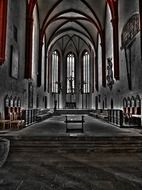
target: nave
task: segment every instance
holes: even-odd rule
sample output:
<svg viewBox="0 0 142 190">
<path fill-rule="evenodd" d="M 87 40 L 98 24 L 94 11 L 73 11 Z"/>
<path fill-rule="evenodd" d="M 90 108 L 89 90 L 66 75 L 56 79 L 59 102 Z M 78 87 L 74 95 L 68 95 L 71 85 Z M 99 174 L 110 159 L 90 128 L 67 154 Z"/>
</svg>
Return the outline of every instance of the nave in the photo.
<svg viewBox="0 0 142 190">
<path fill-rule="evenodd" d="M 106 189 L 119 190 L 137 190 L 142 189 L 141 165 L 142 161 L 142 82 L 141 78 L 142 68 L 142 0 L 20 0 L 0 0 L 0 190 L 47 190 L 101 190 Z"/>
</svg>

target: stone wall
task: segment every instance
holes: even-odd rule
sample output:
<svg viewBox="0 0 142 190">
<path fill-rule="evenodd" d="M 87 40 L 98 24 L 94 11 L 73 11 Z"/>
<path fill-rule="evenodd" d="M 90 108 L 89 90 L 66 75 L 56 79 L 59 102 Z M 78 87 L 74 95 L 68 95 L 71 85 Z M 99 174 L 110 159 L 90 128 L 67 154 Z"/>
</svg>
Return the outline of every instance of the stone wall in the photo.
<svg viewBox="0 0 142 190">
<path fill-rule="evenodd" d="M 49 83 L 50 89 L 49 88 L 50 93 L 48 94 L 49 98 L 49 107 L 54 107 L 54 99 L 59 99 L 59 108 L 63 108 L 65 107 L 65 103 L 69 98 L 70 100 L 70 94 L 67 95 L 66 92 L 66 60 L 68 53 L 74 53 L 75 57 L 75 65 L 76 72 L 75 70 L 76 94 L 75 99 L 77 108 L 82 108 L 82 98 L 83 98 L 84 105 L 83 107 L 86 108 L 85 102 L 87 101 L 87 107 L 91 108 L 92 106 L 92 93 L 86 95 L 84 93 L 83 97 L 82 95 L 80 91 L 81 75 L 81 66 L 82 54 L 84 50 L 87 50 L 90 54 L 91 66 L 90 69 L 90 79 L 92 82 L 91 89 L 91 93 L 92 91 L 93 87 L 93 83 L 94 83 L 93 79 L 94 71 L 93 73 L 94 67 L 94 54 L 92 50 L 91 52 L 89 46 L 84 43 L 83 40 L 79 39 L 79 37 L 73 37 L 71 41 L 68 43 L 69 39 L 69 37 L 64 37 L 62 38 L 56 42 L 50 51 L 50 57 L 49 61 L 51 64 L 51 52 L 52 52 L 56 50 L 59 52 L 60 56 L 60 75 L 62 87 L 62 90 L 58 98 L 58 95 L 53 95 L 51 91 L 51 85 L 52 87 L 51 80 L 51 75 L 50 78 L 50 85 Z M 51 68 L 50 66 L 50 72 L 48 73 L 51 73 Z M 78 39 L 79 41 L 79 48 L 78 45 Z M 73 45 L 72 41 L 73 39 L 74 43 Z M 77 52 L 76 50 L 77 48 Z"/>
<path fill-rule="evenodd" d="M 114 84 L 111 90 L 107 85 L 106 88 L 102 87 L 102 58 L 101 45 L 99 40 L 98 59 L 99 91 L 93 91 L 93 86 L 95 86 L 94 76 L 95 66 L 95 54 L 91 48 L 82 40 L 80 40 L 80 46 L 78 46 L 78 38 L 76 35 L 73 39 L 76 45 L 76 47 L 74 46 L 73 42 L 70 42 L 64 50 L 62 45 L 67 43 L 69 39 L 67 35 L 56 42 L 49 51 L 49 56 L 47 52 L 44 55 L 43 61 L 46 60 L 46 56 L 50 57 L 49 58 L 49 62 L 51 63 L 51 52 L 57 49 L 60 54 L 60 76 L 63 92 L 62 90 L 58 98 L 59 102 L 59 108 L 64 108 L 66 99 L 67 97 L 65 92 L 66 84 L 65 74 L 66 72 L 66 56 L 69 52 L 73 52 L 76 57 L 76 85 L 78 89 L 76 97 L 77 107 L 82 109 L 82 102 L 87 102 L 87 107 L 90 108 L 95 107 L 95 99 L 97 95 L 99 102 L 99 108 L 111 108 L 111 101 L 113 98 L 114 108 L 122 108 L 122 101 L 124 97 L 140 95 L 141 97 L 142 91 L 141 89 L 142 85 L 141 75 L 142 71 L 141 55 L 140 36 L 140 32 L 136 35 L 131 45 L 131 67 L 132 89 L 129 89 L 128 82 L 126 62 L 126 55 L 124 49 L 122 47 L 121 36 L 123 28 L 131 16 L 139 12 L 139 0 L 119 0 L 118 4 L 119 4 L 118 10 L 119 16 L 119 54 L 120 58 L 119 62 L 120 68 L 120 80 L 118 81 L 114 80 Z M 42 75 L 42 83 L 41 87 L 37 88 L 37 80 L 39 57 L 39 22 L 38 15 L 35 7 L 34 14 L 34 25 L 33 44 L 32 67 L 32 79 L 30 80 L 24 79 L 25 67 L 25 49 L 26 21 L 26 0 L 9 0 L 8 3 L 7 28 L 6 55 L 6 59 L 3 65 L 0 65 L 0 100 L 1 104 L 0 108 L 0 112 L 4 110 L 4 98 L 7 94 L 14 97 L 16 96 L 21 98 L 22 103 L 22 107 L 27 109 L 28 105 L 28 85 L 30 81 L 33 86 L 34 97 L 33 98 L 33 107 L 39 106 L 39 108 L 45 108 L 45 96 L 47 96 L 47 107 L 52 108 L 54 107 L 54 97 L 51 91 L 51 76 L 48 82 L 48 74 L 46 77 L 47 86 L 47 91 L 45 91 L 44 86 L 44 79 Z M 81 59 L 82 53 L 85 49 L 89 51 L 91 56 L 91 68 L 90 70 L 91 74 L 90 78 L 92 82 L 91 87 L 91 93 L 83 97 L 79 91 L 81 79 Z M 112 56 L 112 65 L 113 63 L 113 47 L 112 43 L 113 35 L 111 23 L 111 17 L 109 8 L 107 6 L 106 17 L 104 18 L 106 21 L 105 27 L 106 33 L 106 67 L 107 65 L 107 58 Z M 11 67 L 12 63 L 11 56 L 11 45 L 18 51 L 18 78 L 11 77 Z M 44 76 L 44 67 L 42 63 L 42 73 Z M 13 38 L 16 34 L 17 29 L 17 40 Z M 49 67 L 49 73 L 51 73 L 51 67 Z M 79 48 L 77 52 L 75 47 Z M 47 64 L 47 70 L 48 68 L 48 62 Z M 38 103 L 37 102 L 37 96 L 38 97 Z M 107 70 L 106 73 L 107 76 Z"/>
<path fill-rule="evenodd" d="M 27 83 L 25 79 L 24 81 L 24 74 L 25 54 L 25 34 L 26 14 L 26 1 L 24 0 L 9 0 L 8 3 L 7 27 L 7 31 L 6 52 L 6 58 L 4 64 L 0 66 L 0 103 L 1 101 L 0 111 L 3 111 L 4 107 L 4 98 L 7 94 L 10 96 L 17 96 L 21 98 L 22 102 L 22 106 L 25 107 L 27 103 L 26 100 L 27 96 L 26 91 L 27 86 L 26 85 Z M 12 63 L 11 62 L 11 46 L 12 46 L 18 50 L 18 79 L 13 78 L 9 75 L 11 75 L 11 70 L 10 68 Z M 14 28 L 17 28 L 17 43 L 14 39 Z"/>
<path fill-rule="evenodd" d="M 141 95 L 142 93 L 141 87 L 142 85 L 141 75 L 142 71 L 141 55 L 140 38 L 140 32 L 136 35 L 134 41 L 132 42 L 131 53 L 131 71 L 132 85 L 132 89 L 130 90 L 128 86 L 127 70 L 126 65 L 126 58 L 124 49 L 122 49 L 121 36 L 123 28 L 131 16 L 137 13 L 139 13 L 139 1 L 137 0 L 135 1 L 131 0 L 131 2 L 128 0 L 122 1 L 124 0 L 120 0 L 119 3 L 119 49 L 120 55 L 119 53 L 120 59 L 120 63 L 119 61 L 120 69 L 120 80 L 118 81 L 117 82 L 114 78 L 114 84 L 111 91 L 106 85 L 106 88 L 100 87 L 100 88 L 99 92 L 96 92 L 96 94 L 99 98 L 100 100 L 99 104 L 99 108 L 103 108 L 103 102 L 106 98 L 107 100 L 107 107 L 105 108 L 111 108 L 111 99 L 113 99 L 114 107 L 115 108 L 122 108 L 123 104 L 123 98 L 126 97 L 134 95 L 135 97 L 137 94 Z M 110 38 L 112 34 L 113 33 L 109 32 L 110 27 L 108 22 L 109 22 L 107 19 L 106 24 L 106 58 L 107 58 L 111 49 L 111 42 Z M 113 59 L 112 62 L 113 64 Z M 130 61 L 129 59 L 128 62 Z"/>
</svg>

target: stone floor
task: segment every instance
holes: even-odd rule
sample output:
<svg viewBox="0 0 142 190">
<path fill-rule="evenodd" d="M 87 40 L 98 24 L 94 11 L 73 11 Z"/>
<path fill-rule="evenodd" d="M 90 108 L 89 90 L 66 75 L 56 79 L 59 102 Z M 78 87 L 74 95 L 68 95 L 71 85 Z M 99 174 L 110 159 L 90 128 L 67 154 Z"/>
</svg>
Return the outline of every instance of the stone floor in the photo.
<svg viewBox="0 0 142 190">
<path fill-rule="evenodd" d="M 111 154 L 113 153 L 98 154 L 94 153 L 84 154 L 78 153 L 80 154 L 67 153 L 69 154 L 61 153 L 35 153 L 29 154 L 31 153 L 12 153 L 9 157 L 6 163 L 0 170 L 0 190 L 142 190 L 142 154 Z"/>
<path fill-rule="evenodd" d="M 70 134 L 66 133 L 65 115 L 61 115 L 63 116 L 55 116 L 49 119 L 43 121 L 39 123 L 34 124 L 30 126 L 19 131 L 12 130 L 4 132 L 5 131 L 1 131 L 0 136 L 9 136 L 7 135 L 14 136 L 66 136 Z M 142 129 L 130 128 L 120 128 L 116 126 L 110 124 L 101 120 L 96 119 L 87 115 L 85 115 L 84 133 L 80 134 L 79 133 L 76 135 L 93 136 L 120 136 L 124 135 L 126 136 L 141 135 Z M 82 125 L 80 124 L 74 123 L 73 125 Z"/>
<path fill-rule="evenodd" d="M 27 151 L 23 152 L 14 152 L 10 153 L 6 162 L 0 170 L 0 190 L 142 190 L 142 153 L 97 153 L 93 152 L 85 153 L 79 153 L 67 152 L 69 153 L 57 152 L 48 153 L 40 152 L 33 152 L 31 153 Z M 6 133 L 1 133 L 1 136 L 4 137 L 9 135 L 18 136 L 39 136 L 44 136 L 66 135 L 70 135 L 65 133 L 65 129 L 66 127 L 64 122 L 65 116 L 55 117 L 45 121 L 33 125 L 20 131 L 11 130 Z M 115 126 L 103 122 L 99 120 L 92 119 L 91 117 L 86 116 L 85 121 L 85 133 L 77 135 L 96 136 L 121 136 L 126 135 L 130 136 L 137 135 L 141 135 L 141 129 L 121 129 Z"/>
</svg>

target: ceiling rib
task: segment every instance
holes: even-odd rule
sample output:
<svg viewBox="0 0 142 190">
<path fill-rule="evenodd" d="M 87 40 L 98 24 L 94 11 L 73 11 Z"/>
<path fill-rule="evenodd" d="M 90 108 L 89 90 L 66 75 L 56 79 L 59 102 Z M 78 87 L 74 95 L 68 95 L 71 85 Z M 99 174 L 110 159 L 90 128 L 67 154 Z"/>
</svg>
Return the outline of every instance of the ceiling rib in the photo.
<svg viewBox="0 0 142 190">
<path fill-rule="evenodd" d="M 78 33 L 84 36 L 88 39 L 88 42 L 89 40 L 92 45 L 95 50 L 95 46 L 94 45 L 88 36 L 82 32 L 76 29 L 72 28 L 67 28 L 65 29 L 59 30 L 55 37 L 55 38 L 62 33 L 68 32 L 69 31 L 73 31 Z M 53 40 L 55 39 L 52 37 L 48 40 L 49 47 L 51 42 L 52 44 L 52 40 Z M 53 35 L 54 37 L 54 34 Z M 52 38 L 53 38 L 53 39 L 52 39 Z"/>
<path fill-rule="evenodd" d="M 54 31 L 51 36 L 49 42 L 48 40 L 48 44 L 52 41 L 53 37 L 55 37 L 56 32 L 64 25 L 70 22 L 71 21 L 65 21 L 65 22 L 59 25 Z M 95 49 L 95 43 L 92 36 L 86 28 L 86 27 L 83 26 L 83 25 L 76 21 L 73 22 L 76 23 L 79 25 L 86 31 L 90 38 L 90 40 L 92 43 Z M 82 31 L 82 33 L 83 33 L 83 32 Z"/>
<path fill-rule="evenodd" d="M 70 35 L 62 33 L 64 34 L 56 40 L 53 44 L 52 43 L 51 49 L 53 45 L 54 47 L 55 43 L 57 43 L 57 41 L 65 37 L 71 38 L 70 37 Z M 72 37 L 78 37 L 80 39 L 88 46 L 88 43 L 80 36 L 76 34 L 75 35 L 74 33 Z M 88 40 L 89 42 L 89 39 Z"/>
</svg>

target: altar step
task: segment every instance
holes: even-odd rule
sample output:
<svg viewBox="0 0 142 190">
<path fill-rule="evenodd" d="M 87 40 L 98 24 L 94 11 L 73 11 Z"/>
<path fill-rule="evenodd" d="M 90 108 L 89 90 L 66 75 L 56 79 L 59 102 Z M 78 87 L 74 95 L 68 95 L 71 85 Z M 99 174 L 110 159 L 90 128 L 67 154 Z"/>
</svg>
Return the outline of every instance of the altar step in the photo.
<svg viewBox="0 0 142 190">
<path fill-rule="evenodd" d="M 142 138 L 141 136 L 131 137 L 123 137 L 94 137 L 76 136 L 72 136 L 52 137 L 35 137 L 31 136 L 33 137 L 24 137 L 18 138 L 18 137 L 14 139 L 13 137 L 10 138 L 11 144 L 10 151 L 13 152 L 19 151 L 22 152 L 39 152 L 37 153 L 44 152 L 95 152 L 118 152 L 122 153 L 131 152 L 142 152 Z"/>
<path fill-rule="evenodd" d="M 89 114 L 90 113 L 90 109 L 59 109 L 55 111 L 54 113 L 55 115 L 58 114 L 56 115 L 60 114 L 58 115 L 65 114 Z"/>
</svg>

